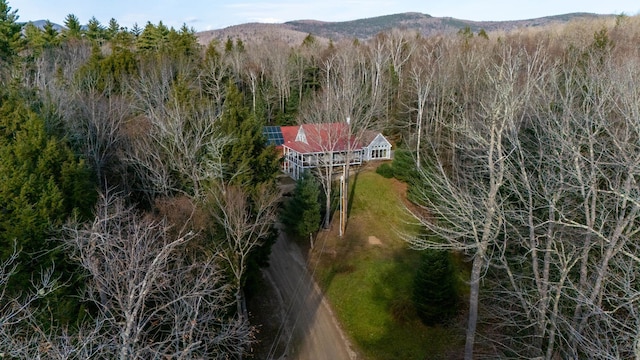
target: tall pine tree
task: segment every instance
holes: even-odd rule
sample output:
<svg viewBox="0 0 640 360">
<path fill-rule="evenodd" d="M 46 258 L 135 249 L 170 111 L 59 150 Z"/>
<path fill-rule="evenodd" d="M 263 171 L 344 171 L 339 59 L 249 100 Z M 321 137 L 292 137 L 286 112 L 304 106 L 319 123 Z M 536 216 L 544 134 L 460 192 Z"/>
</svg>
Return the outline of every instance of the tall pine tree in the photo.
<svg viewBox="0 0 640 360">
<path fill-rule="evenodd" d="M 71 286 L 56 293 L 50 306 L 59 317 L 71 316 L 69 306 L 73 307 L 77 301 L 67 295 L 76 294 L 74 287 L 79 286 L 74 267 L 57 242 L 50 240 L 60 226 L 71 216 L 78 216 L 85 219 L 90 217 L 95 197 L 95 187 L 90 170 L 73 153 L 64 141 L 54 138 L 46 133 L 44 120 L 26 106 L 19 97 L 0 97 L 0 258 L 5 259 L 13 252 L 15 246 L 20 252 L 17 271 L 9 285 L 9 291 L 16 294 L 29 285 L 32 279 L 38 279 L 41 272 L 53 268 L 60 282 Z"/>
<path fill-rule="evenodd" d="M 22 25 L 17 22 L 18 19 L 17 10 L 11 12 L 11 7 L 9 7 L 6 0 L 0 0 L 0 63 L 2 62 L 11 60 L 17 53 L 20 49 L 23 40 L 21 35 Z"/>
<path fill-rule="evenodd" d="M 311 241 L 313 234 L 319 230 L 321 220 L 320 191 L 318 180 L 309 171 L 305 171 L 297 181 L 293 196 L 286 202 L 282 213 L 281 220 L 288 230 L 301 237 L 309 236 Z"/>
<path fill-rule="evenodd" d="M 263 132 L 263 125 L 244 103 L 243 95 L 234 84 L 230 83 L 227 88 L 227 95 L 224 103 L 222 116 L 219 122 L 219 130 L 233 141 L 223 150 L 223 158 L 227 166 L 227 172 L 225 180 L 237 185 L 255 186 L 262 183 L 273 181 L 279 170 L 278 164 L 279 160 L 274 148 L 267 145 Z"/>
<path fill-rule="evenodd" d="M 80 23 L 78 17 L 73 14 L 68 14 L 64 21 L 65 28 L 62 32 L 63 37 L 68 40 L 74 39 L 77 40 L 81 39 L 84 32 Z"/>
</svg>

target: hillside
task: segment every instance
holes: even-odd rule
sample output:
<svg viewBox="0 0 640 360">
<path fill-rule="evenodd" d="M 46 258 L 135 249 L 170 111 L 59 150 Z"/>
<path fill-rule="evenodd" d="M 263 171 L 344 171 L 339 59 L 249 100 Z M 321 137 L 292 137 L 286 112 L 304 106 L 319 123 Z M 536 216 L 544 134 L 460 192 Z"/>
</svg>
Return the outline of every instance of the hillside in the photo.
<svg viewBox="0 0 640 360">
<path fill-rule="evenodd" d="M 381 32 L 393 29 L 399 29 L 416 31 L 425 36 L 440 34 L 453 33 L 468 27 L 475 33 L 483 29 L 488 32 L 497 31 L 507 31 L 525 27 L 537 27 L 568 22 L 576 20 L 615 16 L 586 13 L 574 13 L 523 20 L 507 21 L 486 21 L 482 22 L 446 17 L 434 17 L 427 14 L 412 12 L 404 13 L 340 22 L 327 22 L 315 20 L 297 20 L 279 24 L 257 23 L 247 23 L 214 30 L 203 31 L 195 33 L 200 44 L 209 44 L 213 39 L 222 42 L 229 38 L 255 43 L 269 42 L 275 39 L 283 40 L 292 45 L 300 44 L 308 34 L 314 35 L 320 42 L 337 41 L 343 39 L 355 39 L 364 40 L 369 39 Z M 31 22 L 38 27 L 43 28 L 47 20 L 39 20 Z M 53 24 L 55 29 L 59 31 L 65 27 L 58 24 Z"/>
<path fill-rule="evenodd" d="M 200 44 L 208 44 L 214 39 L 222 42 L 229 38 L 235 39 L 238 38 L 245 42 L 258 43 L 271 41 L 275 39 L 285 41 L 289 44 L 300 44 L 309 32 L 305 32 L 293 29 L 283 24 L 248 23 L 229 27 L 223 29 L 200 32 L 196 33 L 196 35 Z"/>
<path fill-rule="evenodd" d="M 481 22 L 445 17 L 434 17 L 423 13 L 410 12 L 342 22 L 327 22 L 312 20 L 300 20 L 277 24 L 248 23 L 215 30 L 206 31 L 197 33 L 200 43 L 207 44 L 212 40 L 224 41 L 228 38 L 238 38 L 244 41 L 261 42 L 276 38 L 285 40 L 291 44 L 299 44 L 306 35 L 313 34 L 316 38 L 326 41 L 331 40 L 335 41 L 347 38 L 368 39 L 383 31 L 394 29 L 414 30 L 425 36 L 455 32 L 468 27 L 475 33 L 481 29 L 488 31 L 507 31 L 522 27 L 535 27 L 584 19 L 612 16 L 587 13 L 574 13 L 531 19 L 511 21 L 487 21 Z"/>
</svg>

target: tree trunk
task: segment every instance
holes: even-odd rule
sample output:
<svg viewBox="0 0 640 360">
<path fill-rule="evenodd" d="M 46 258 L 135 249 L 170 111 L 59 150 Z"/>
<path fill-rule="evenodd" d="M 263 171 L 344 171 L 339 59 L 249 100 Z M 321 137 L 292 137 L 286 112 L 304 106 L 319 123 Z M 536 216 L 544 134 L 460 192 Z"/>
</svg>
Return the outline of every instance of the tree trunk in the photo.
<svg viewBox="0 0 640 360">
<path fill-rule="evenodd" d="M 419 98 L 417 120 L 416 118 L 417 128 L 417 132 L 416 155 L 416 166 L 419 170 L 421 167 L 421 160 L 420 156 L 422 128 L 422 126 L 423 108 L 422 103 Z"/>
<path fill-rule="evenodd" d="M 329 179 L 328 182 L 326 192 L 325 207 L 326 205 L 323 224 L 323 228 L 325 229 L 329 229 L 330 225 L 331 205 L 331 182 Z"/>
<path fill-rule="evenodd" d="M 484 262 L 483 255 L 477 253 L 473 261 L 470 283 L 469 308 L 468 323 L 466 332 L 465 353 L 465 360 L 473 360 L 473 352 L 475 340 L 475 336 L 478 317 L 479 289 L 481 270 Z"/>
<path fill-rule="evenodd" d="M 239 289 L 237 290 L 236 291 L 236 301 L 238 317 L 242 320 L 244 319 L 244 317 L 242 305 L 242 299 L 241 290 Z"/>
</svg>

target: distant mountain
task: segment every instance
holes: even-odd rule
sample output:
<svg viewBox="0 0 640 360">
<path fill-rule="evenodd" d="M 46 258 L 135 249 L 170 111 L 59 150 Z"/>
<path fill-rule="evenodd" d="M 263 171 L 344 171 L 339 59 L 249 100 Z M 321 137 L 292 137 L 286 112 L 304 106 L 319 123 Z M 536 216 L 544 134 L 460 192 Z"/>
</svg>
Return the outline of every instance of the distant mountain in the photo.
<svg viewBox="0 0 640 360">
<path fill-rule="evenodd" d="M 439 34 L 454 33 L 467 27 L 475 33 L 483 29 L 488 32 L 497 31 L 509 31 L 517 28 L 545 26 L 556 23 L 564 23 L 575 20 L 611 17 L 616 15 L 603 15 L 588 13 L 574 13 L 523 20 L 507 21 L 486 21 L 482 22 L 445 17 L 435 17 L 425 14 L 414 12 L 403 13 L 341 22 L 328 22 L 313 20 L 298 20 L 279 24 L 249 23 L 232 26 L 222 29 L 204 31 L 196 33 L 198 40 L 201 44 L 207 44 L 214 39 L 223 42 L 228 38 L 234 39 L 238 38 L 246 42 L 268 42 L 276 39 L 285 41 L 291 45 L 299 45 L 308 34 L 313 34 L 320 42 L 337 41 L 343 39 L 357 39 L 364 40 L 369 39 L 381 32 L 393 29 L 399 29 L 415 31 L 427 36 Z M 29 21 L 39 28 L 43 28 L 47 20 Z M 65 27 L 54 23 L 54 28 L 59 31 Z"/>
<path fill-rule="evenodd" d="M 477 32 L 482 29 L 488 32 L 499 30 L 512 30 L 516 28 L 547 25 L 551 23 L 566 22 L 578 19 L 595 18 L 602 15 L 586 13 L 576 13 L 525 20 L 509 21 L 489 21 L 481 22 L 445 17 L 433 17 L 427 14 L 413 12 L 342 22 L 293 21 L 285 23 L 295 30 L 307 33 L 311 33 L 332 39 L 348 38 L 369 39 L 379 33 L 393 28 L 397 28 L 417 31 L 426 36 L 435 34 L 456 32 L 467 27 L 473 32 Z"/>
<path fill-rule="evenodd" d="M 232 26 L 222 29 L 205 31 L 196 33 L 199 43 L 204 45 L 208 44 L 214 39 L 220 42 L 225 42 L 227 38 L 236 39 L 240 39 L 245 42 L 269 42 L 275 40 L 281 40 L 291 45 L 296 44 L 301 44 L 303 40 L 308 34 L 308 33 L 292 29 L 288 25 L 282 24 L 248 23 Z M 320 41 L 328 41 L 328 39 L 319 38 Z"/>
<path fill-rule="evenodd" d="M 208 44 L 213 38 L 223 42 L 228 38 L 239 38 L 245 41 L 269 41 L 275 38 L 280 38 L 292 44 L 299 44 L 309 33 L 324 41 L 350 38 L 364 40 L 369 39 L 381 32 L 395 28 L 416 31 L 426 36 L 456 32 L 467 27 L 474 32 L 478 32 L 481 28 L 488 32 L 501 30 L 508 31 L 524 27 L 536 27 L 582 19 L 590 19 L 614 16 L 588 13 L 573 13 L 532 19 L 511 21 L 477 21 L 465 20 L 448 17 L 434 17 L 424 13 L 410 12 L 342 22 L 326 22 L 314 20 L 304 20 L 292 21 L 280 24 L 272 24 L 250 23 L 232 26 L 222 29 L 200 32 L 196 34 L 202 44 Z"/>
<path fill-rule="evenodd" d="M 47 21 L 48 20 L 38 20 L 34 21 L 30 21 L 26 23 L 31 23 L 37 27 L 38 28 L 43 29 Z M 51 24 L 53 24 L 53 28 L 58 31 L 60 31 L 65 28 L 64 27 L 58 24 L 54 23 Z"/>
</svg>

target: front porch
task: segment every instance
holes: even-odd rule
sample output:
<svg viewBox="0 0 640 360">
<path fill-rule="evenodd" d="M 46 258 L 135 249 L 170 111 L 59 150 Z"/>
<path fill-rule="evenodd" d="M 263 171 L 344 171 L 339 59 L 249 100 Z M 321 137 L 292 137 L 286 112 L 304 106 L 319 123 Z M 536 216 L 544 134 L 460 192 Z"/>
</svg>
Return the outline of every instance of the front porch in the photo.
<svg viewBox="0 0 640 360">
<path fill-rule="evenodd" d="M 349 151 L 333 151 L 325 152 L 301 153 L 286 146 L 283 147 L 284 152 L 283 171 L 295 180 L 297 180 L 305 170 L 320 167 L 344 167 L 348 162 L 349 166 L 361 165 L 363 160 L 362 150 L 360 149 Z"/>
</svg>

